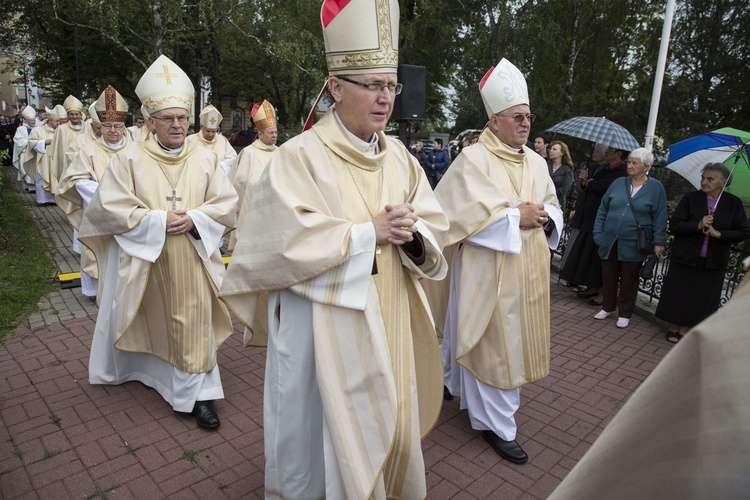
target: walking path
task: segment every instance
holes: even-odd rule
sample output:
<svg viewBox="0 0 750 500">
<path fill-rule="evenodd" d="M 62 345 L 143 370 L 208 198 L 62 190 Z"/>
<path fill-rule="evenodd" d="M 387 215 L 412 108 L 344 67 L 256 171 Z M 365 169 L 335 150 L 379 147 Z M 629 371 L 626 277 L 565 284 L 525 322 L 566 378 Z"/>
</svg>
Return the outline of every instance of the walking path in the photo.
<svg viewBox="0 0 750 500">
<path fill-rule="evenodd" d="M 219 349 L 219 360 L 226 399 L 215 403 L 223 425 L 215 432 L 197 428 L 192 417 L 174 413 L 157 393 L 135 382 L 116 386 L 89 386 L 87 366 L 97 307 L 77 289 L 57 289 L 40 302 L 40 311 L 0 347 L 0 499 L 184 499 L 263 498 L 263 439 L 262 402 L 265 349 L 243 349 L 240 324 L 235 322 L 235 334 Z M 593 321 L 594 308 L 554 281 L 551 288 L 552 364 L 550 376 L 522 389 L 522 405 L 517 415 L 519 442 L 531 457 L 528 464 L 515 465 L 501 459 L 469 424 L 466 412 L 459 409 L 458 398 L 444 404 L 439 423 L 423 443 L 429 499 L 546 498 L 579 460 L 621 406 L 671 348 L 658 327 L 643 316 L 635 316 L 627 330 L 616 329 L 613 321 Z M 32 196 L 19 192 L 44 233 L 55 247 L 54 259 L 61 272 L 78 271 L 78 256 L 71 252 L 71 232 L 57 206 L 36 206 Z"/>
</svg>

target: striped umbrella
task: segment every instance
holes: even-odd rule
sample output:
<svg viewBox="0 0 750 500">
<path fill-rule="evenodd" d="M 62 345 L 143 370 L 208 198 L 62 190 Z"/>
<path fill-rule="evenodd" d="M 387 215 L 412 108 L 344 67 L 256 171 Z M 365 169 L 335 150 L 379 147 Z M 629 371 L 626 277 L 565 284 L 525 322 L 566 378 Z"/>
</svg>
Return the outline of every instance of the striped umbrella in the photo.
<svg viewBox="0 0 750 500">
<path fill-rule="evenodd" d="M 700 190 L 701 170 L 706 164 L 716 162 L 725 164 L 730 170 L 732 174 L 732 184 L 726 187 L 726 191 L 740 197 L 745 204 L 750 204 L 750 171 L 748 159 L 748 149 L 750 149 L 750 133 L 732 128 L 723 128 L 684 140 L 669 146 L 669 155 L 666 167 L 678 173 L 688 180 L 695 187 Z"/>
<path fill-rule="evenodd" d="M 610 147 L 626 151 L 632 151 L 640 147 L 638 142 L 633 135 L 623 127 L 603 117 L 575 117 L 563 121 L 548 129 L 548 131 L 564 134 L 590 141 L 597 143 L 602 143 Z"/>
</svg>

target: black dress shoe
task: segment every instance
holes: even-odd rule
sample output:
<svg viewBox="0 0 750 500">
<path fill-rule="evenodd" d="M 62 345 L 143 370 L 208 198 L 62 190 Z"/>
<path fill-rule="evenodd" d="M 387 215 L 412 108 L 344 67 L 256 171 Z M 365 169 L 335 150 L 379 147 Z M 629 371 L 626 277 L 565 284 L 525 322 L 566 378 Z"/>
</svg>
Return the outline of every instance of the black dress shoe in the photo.
<svg viewBox="0 0 750 500">
<path fill-rule="evenodd" d="M 481 431 L 484 438 L 500 456 L 514 463 L 524 463 L 528 461 L 528 456 L 516 441 L 505 441 L 491 431 Z"/>
<path fill-rule="evenodd" d="M 443 394 L 444 400 L 450 401 L 454 399 L 454 397 L 453 395 L 447 387 L 447 386 L 444 385 L 444 396 Z"/>
<path fill-rule="evenodd" d="M 218 416 L 214 410 L 210 407 L 210 401 L 196 401 L 194 408 L 190 415 L 195 417 L 198 426 L 203 428 L 212 429 L 219 427 L 220 423 Z"/>
</svg>

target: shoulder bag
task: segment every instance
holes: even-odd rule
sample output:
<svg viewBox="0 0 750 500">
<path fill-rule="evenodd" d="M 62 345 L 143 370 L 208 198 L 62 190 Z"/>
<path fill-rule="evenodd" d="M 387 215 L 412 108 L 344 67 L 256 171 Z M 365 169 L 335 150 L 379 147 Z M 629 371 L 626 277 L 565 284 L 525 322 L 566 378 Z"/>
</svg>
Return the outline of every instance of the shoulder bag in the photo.
<svg viewBox="0 0 750 500">
<path fill-rule="evenodd" d="M 637 226 L 637 237 L 636 248 L 639 253 L 650 254 L 654 252 L 653 229 L 651 226 L 641 226 L 638 220 L 637 216 L 633 207 L 633 203 L 629 187 L 632 186 L 630 177 L 626 177 L 625 187 L 628 198 L 629 205 Z"/>
</svg>

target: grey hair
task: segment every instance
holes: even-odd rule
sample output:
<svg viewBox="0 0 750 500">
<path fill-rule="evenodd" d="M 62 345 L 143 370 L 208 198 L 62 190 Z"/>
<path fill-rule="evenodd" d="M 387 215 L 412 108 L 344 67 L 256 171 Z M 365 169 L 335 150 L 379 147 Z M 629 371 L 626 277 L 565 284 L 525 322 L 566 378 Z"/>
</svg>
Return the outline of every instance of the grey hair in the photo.
<svg viewBox="0 0 750 500">
<path fill-rule="evenodd" d="M 700 172 L 703 173 L 708 170 L 719 173 L 725 181 L 725 186 L 730 186 L 732 181 L 731 174 L 730 170 L 722 163 L 707 163 Z"/>
<path fill-rule="evenodd" d="M 594 146 L 594 152 L 598 152 L 599 154 L 603 156 L 606 152 L 608 148 L 609 147 L 605 144 L 601 143 L 596 143 Z"/>
<path fill-rule="evenodd" d="M 653 164 L 654 160 L 654 157 L 652 152 L 645 148 L 638 148 L 629 153 L 628 159 L 632 158 L 639 160 L 646 168 L 650 168 Z"/>
</svg>

